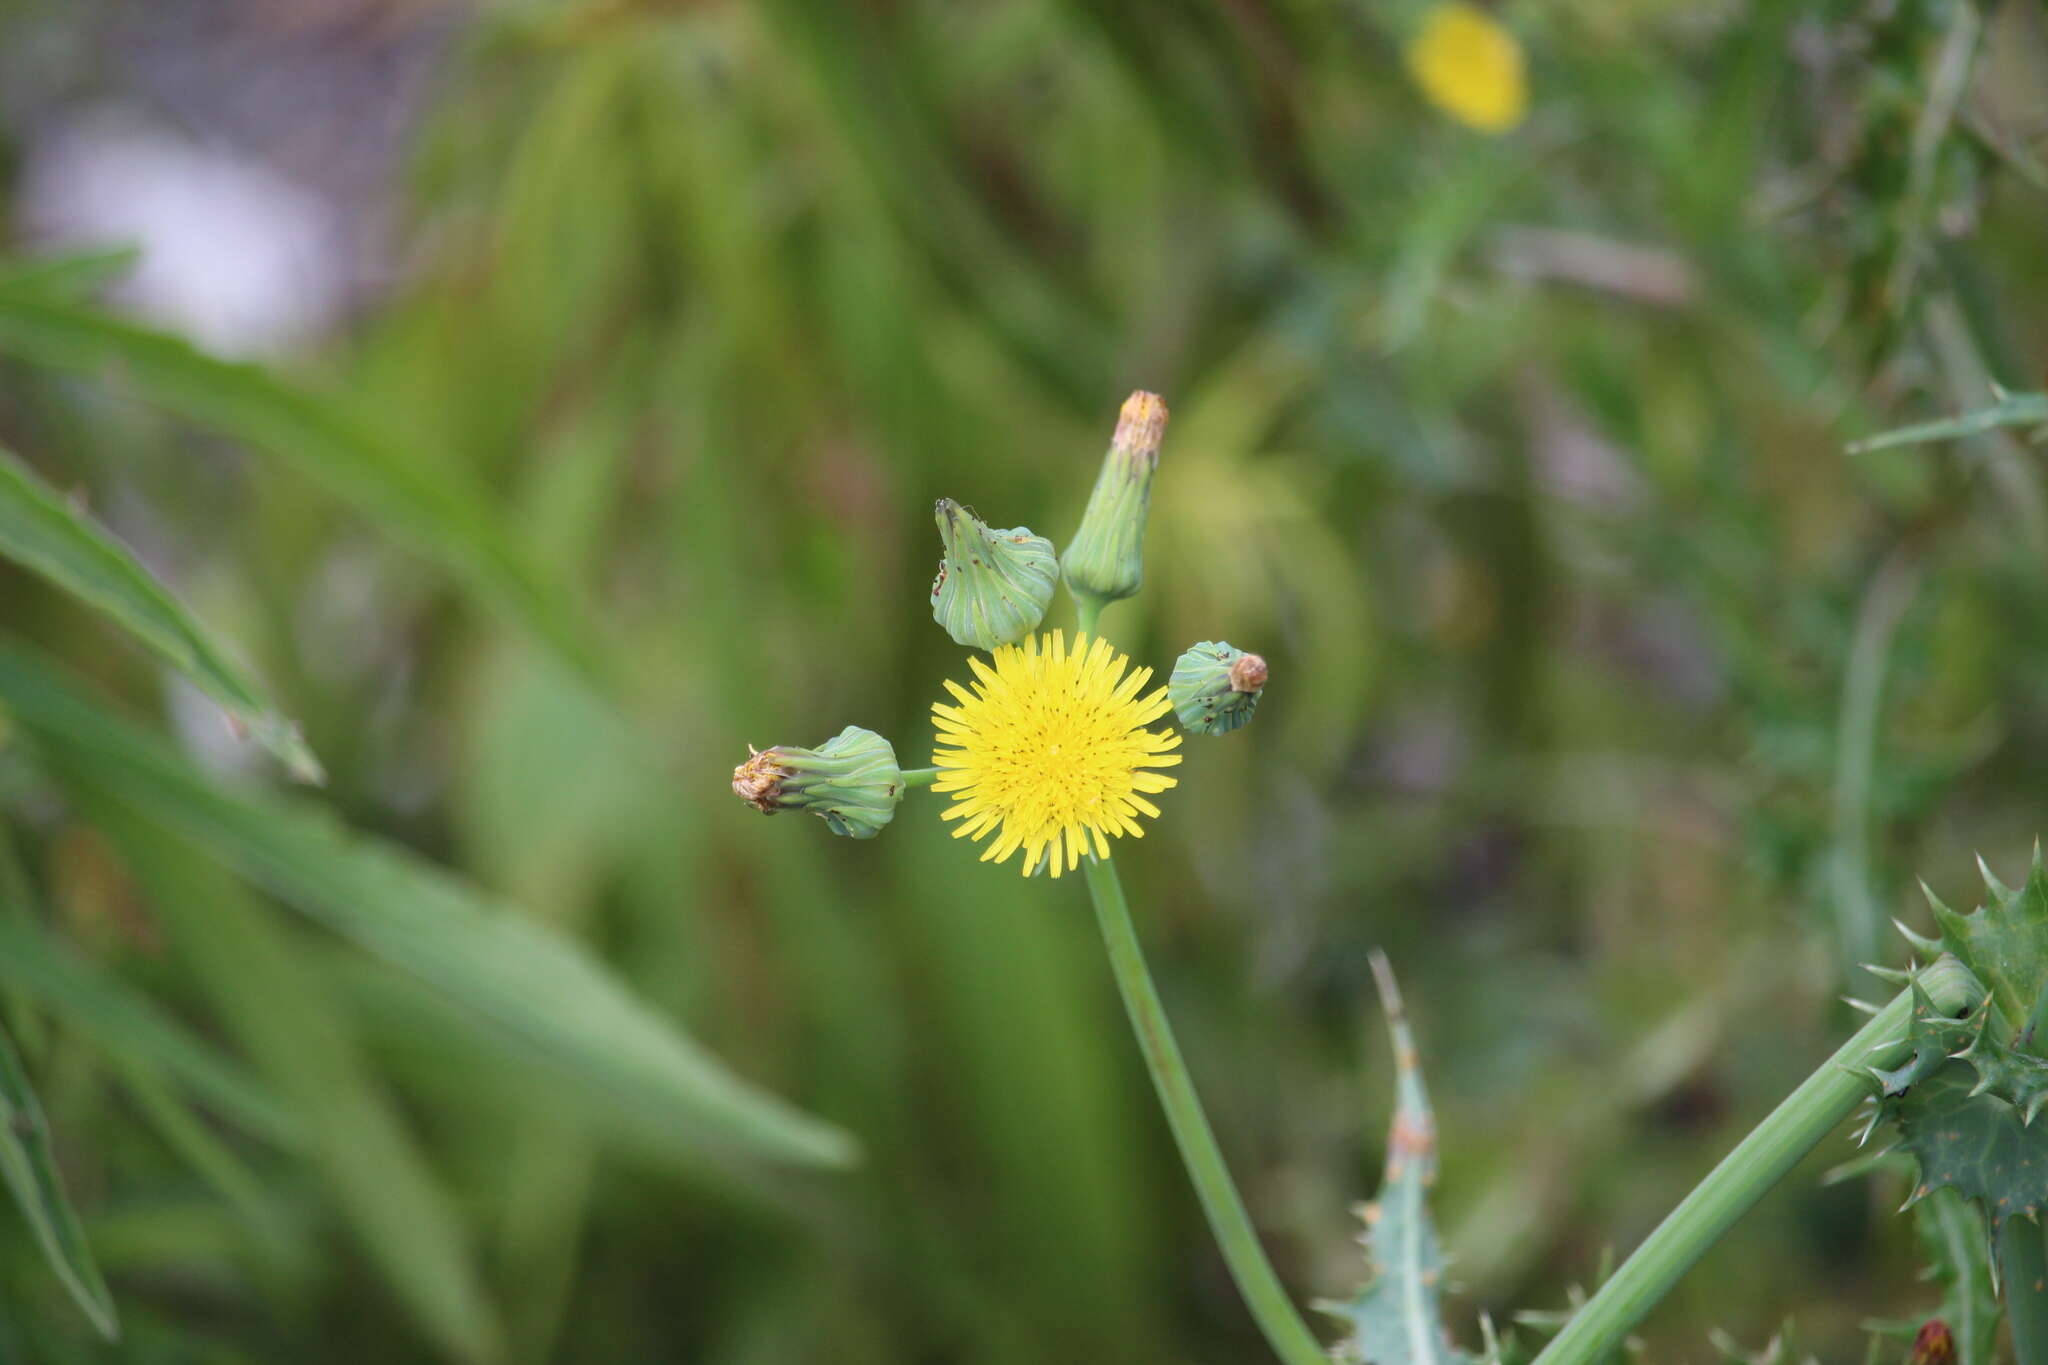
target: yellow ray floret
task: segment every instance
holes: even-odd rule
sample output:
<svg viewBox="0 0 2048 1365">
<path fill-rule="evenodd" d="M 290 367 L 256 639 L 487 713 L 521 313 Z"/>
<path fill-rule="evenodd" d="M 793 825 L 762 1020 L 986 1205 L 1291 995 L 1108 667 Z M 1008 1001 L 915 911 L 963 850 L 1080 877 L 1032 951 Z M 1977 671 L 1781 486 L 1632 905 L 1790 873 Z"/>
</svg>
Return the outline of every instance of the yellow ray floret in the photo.
<svg viewBox="0 0 2048 1365">
<path fill-rule="evenodd" d="M 1148 668 L 1126 674 L 1130 662 L 1104 640 L 1077 635 L 1070 652 L 1059 630 L 1043 640 L 1035 634 L 995 650 L 990 662 L 969 658 L 976 680 L 971 691 L 949 680 L 944 684 L 959 705 L 934 704 L 936 789 L 954 796 L 942 818 L 962 821 L 953 834 L 978 839 L 1000 830 L 980 856 L 1000 864 L 1021 848 L 1027 876 L 1048 853 L 1053 877 L 1076 867 L 1085 851 L 1109 857 L 1108 835 L 1143 836 L 1138 817 L 1160 814 L 1148 797 L 1175 786 L 1176 779 L 1147 770 L 1180 764 L 1178 733 L 1143 728 L 1170 709 L 1165 687 L 1139 697 L 1153 673 Z"/>
</svg>

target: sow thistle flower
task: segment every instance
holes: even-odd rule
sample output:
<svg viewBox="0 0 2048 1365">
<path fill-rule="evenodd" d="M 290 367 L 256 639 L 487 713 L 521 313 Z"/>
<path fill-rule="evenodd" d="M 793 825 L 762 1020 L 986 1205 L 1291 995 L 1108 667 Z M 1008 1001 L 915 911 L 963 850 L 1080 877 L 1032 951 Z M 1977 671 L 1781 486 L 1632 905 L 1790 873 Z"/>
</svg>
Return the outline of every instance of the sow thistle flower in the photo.
<svg viewBox="0 0 2048 1365">
<path fill-rule="evenodd" d="M 1071 652 L 1057 629 L 1047 642 L 1032 634 L 1020 645 L 998 648 L 990 664 L 970 658 L 976 681 L 972 692 L 949 679 L 945 685 L 959 705 L 934 704 L 933 713 L 940 744 L 932 759 L 939 772 L 933 788 L 954 798 L 942 819 L 962 821 L 953 834 L 978 841 L 995 832 L 980 860 L 1002 864 L 1021 848 L 1026 876 L 1047 860 L 1053 878 L 1076 867 L 1084 852 L 1109 857 L 1108 835 L 1143 837 L 1139 816 L 1157 817 L 1161 812 L 1147 797 L 1176 786 L 1176 779 L 1149 770 L 1179 765 L 1180 735 L 1144 727 L 1164 716 L 1170 707 L 1165 687 L 1141 696 L 1153 670 L 1126 671 L 1130 662 L 1104 639 L 1077 635 Z"/>
</svg>

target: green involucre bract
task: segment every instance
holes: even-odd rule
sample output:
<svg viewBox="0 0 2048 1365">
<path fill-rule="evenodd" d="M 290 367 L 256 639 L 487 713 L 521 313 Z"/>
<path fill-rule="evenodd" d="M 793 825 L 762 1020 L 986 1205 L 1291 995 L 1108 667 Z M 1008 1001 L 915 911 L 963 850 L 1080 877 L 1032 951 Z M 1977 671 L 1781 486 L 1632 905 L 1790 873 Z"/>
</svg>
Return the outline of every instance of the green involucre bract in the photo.
<svg viewBox="0 0 2048 1365">
<path fill-rule="evenodd" d="M 1044 617 L 1058 576 L 1058 564 L 1051 542 L 1026 528 L 994 529 L 950 499 L 940 499 L 934 513 L 944 546 L 944 555 L 932 591 L 934 618 L 957 644 L 988 650 L 1016 641 L 1033 631 Z"/>
</svg>

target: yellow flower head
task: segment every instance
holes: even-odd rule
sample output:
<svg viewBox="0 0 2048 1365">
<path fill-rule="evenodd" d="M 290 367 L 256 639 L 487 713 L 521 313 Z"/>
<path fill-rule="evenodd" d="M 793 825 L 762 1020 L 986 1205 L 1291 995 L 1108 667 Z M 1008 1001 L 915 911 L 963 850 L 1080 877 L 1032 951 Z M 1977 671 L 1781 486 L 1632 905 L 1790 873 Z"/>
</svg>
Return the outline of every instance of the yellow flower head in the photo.
<svg viewBox="0 0 2048 1365">
<path fill-rule="evenodd" d="M 1433 6 L 1406 50 L 1407 67 L 1429 100 L 1450 115 L 1480 132 L 1501 133 L 1517 126 L 1525 115 L 1527 96 L 1522 49 L 1513 35 L 1486 12 L 1460 0 Z"/>
<path fill-rule="evenodd" d="M 1143 729 L 1170 709 L 1165 687 L 1138 697 L 1153 673 L 1147 668 L 1125 675 L 1130 662 L 1104 640 L 1078 635 L 1070 653 L 1059 630 L 1042 643 L 1037 634 L 994 650 L 991 663 L 969 658 L 977 680 L 972 692 L 949 680 L 944 684 L 960 705 L 933 705 L 939 746 L 934 753 L 936 791 L 953 793 L 954 802 L 941 817 L 963 821 L 953 834 L 977 839 L 1001 828 L 980 858 L 1001 863 L 1022 847 L 1026 876 L 1049 850 L 1051 875 L 1076 867 L 1091 839 L 1096 857 L 1110 856 L 1105 834 L 1143 836 L 1137 815 L 1158 816 L 1160 810 L 1145 797 L 1176 786 L 1176 779 L 1145 770 L 1180 764 L 1178 733 Z"/>
</svg>

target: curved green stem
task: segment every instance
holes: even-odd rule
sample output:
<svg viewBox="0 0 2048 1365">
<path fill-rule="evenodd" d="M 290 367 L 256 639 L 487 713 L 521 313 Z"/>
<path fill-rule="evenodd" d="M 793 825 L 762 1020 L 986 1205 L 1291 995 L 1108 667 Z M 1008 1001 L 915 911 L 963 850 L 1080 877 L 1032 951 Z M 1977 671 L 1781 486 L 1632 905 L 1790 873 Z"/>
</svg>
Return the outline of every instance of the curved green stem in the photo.
<svg viewBox="0 0 2048 1365">
<path fill-rule="evenodd" d="M 1084 873 L 1120 992 L 1183 1160 L 1232 1275 L 1268 1343 L 1286 1365 L 1328 1365 L 1326 1356 L 1288 1297 L 1265 1254 L 1202 1109 L 1146 965 L 1113 860 L 1089 858 Z M 1084 630 L 1094 625 L 1084 605 Z"/>
<path fill-rule="evenodd" d="M 1747 1135 L 1665 1219 L 1538 1356 L 1535 1365 L 1586 1365 L 1604 1359 L 1726 1231 L 1870 1093 L 1862 1074 L 1870 1067 L 1895 1065 L 1906 1047 L 1913 1001 L 1911 989 L 1901 992 Z M 1983 992 L 1975 977 L 1955 959 L 1945 956 L 1916 978 L 1937 1009 L 1954 1016 L 1981 1000 Z M 2028 1223 L 2039 1243 L 2040 1227 Z M 2048 1365 L 2048 1356 L 2033 1358 Z"/>
</svg>

